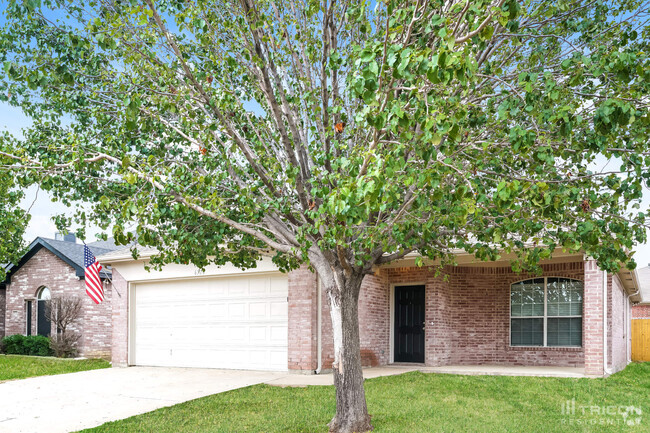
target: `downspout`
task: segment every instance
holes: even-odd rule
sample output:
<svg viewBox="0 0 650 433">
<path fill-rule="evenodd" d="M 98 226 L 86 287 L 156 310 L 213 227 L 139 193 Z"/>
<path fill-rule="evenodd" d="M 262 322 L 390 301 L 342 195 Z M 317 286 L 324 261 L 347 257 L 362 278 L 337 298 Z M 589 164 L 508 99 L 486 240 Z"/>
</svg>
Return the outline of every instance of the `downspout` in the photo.
<svg viewBox="0 0 650 433">
<path fill-rule="evenodd" d="M 603 271 L 603 308 L 604 312 L 603 319 L 603 367 L 604 375 L 610 375 L 611 371 L 608 367 L 608 350 L 609 348 L 607 338 L 608 332 L 607 328 L 608 318 L 608 286 L 607 282 L 608 276 L 607 271 Z"/>
<path fill-rule="evenodd" d="M 625 322 L 625 345 L 626 365 L 631 362 L 630 349 L 630 344 L 631 320 L 630 316 L 631 310 L 631 302 L 630 297 L 626 297 Z"/>
<path fill-rule="evenodd" d="M 628 365 L 632 362 L 631 353 L 631 322 L 632 306 L 633 306 L 632 302 L 631 297 L 639 295 L 640 289 L 637 289 L 635 293 L 630 295 L 625 299 L 627 299 L 626 308 L 626 317 L 625 321 L 626 325 L 626 359 Z"/>
<path fill-rule="evenodd" d="M 321 281 L 319 277 L 317 277 L 317 328 L 317 369 L 313 372 L 316 374 L 320 374 L 322 369 L 322 294 Z"/>
<path fill-rule="evenodd" d="M 631 360 L 630 359 L 630 327 L 632 324 L 630 318 L 630 300 L 629 295 L 625 300 L 625 359 L 625 365 L 629 364 Z"/>
</svg>

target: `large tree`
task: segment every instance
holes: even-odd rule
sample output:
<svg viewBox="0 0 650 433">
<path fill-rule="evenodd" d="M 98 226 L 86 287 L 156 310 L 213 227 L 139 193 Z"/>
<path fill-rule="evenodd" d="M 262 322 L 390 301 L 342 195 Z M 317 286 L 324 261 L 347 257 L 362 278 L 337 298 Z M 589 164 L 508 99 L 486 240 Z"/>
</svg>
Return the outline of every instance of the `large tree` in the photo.
<svg viewBox="0 0 650 433">
<path fill-rule="evenodd" d="M 6 273 L 5 266 L 11 263 L 15 263 L 20 259 L 25 247 L 23 239 L 23 235 L 30 218 L 28 212 L 20 206 L 25 195 L 22 187 L 30 182 L 24 183 L 18 181 L 27 179 L 31 176 L 24 176 L 16 177 L 7 173 L 2 167 L 15 166 L 15 159 L 4 155 L 0 152 L 0 265 L 0 282 L 4 281 Z M 3 131 L 0 134 L 0 144 L 6 138 L 12 141 L 7 133 Z"/>
<path fill-rule="evenodd" d="M 154 263 L 232 263 L 245 269 L 267 254 L 284 271 L 308 264 L 316 272 L 328 297 L 333 329 L 337 412 L 329 425 L 332 432 L 370 431 L 359 354 L 358 299 L 362 280 L 373 268 L 413 253 L 436 264 L 453 263 L 453 251 L 460 248 L 486 261 L 515 251 L 515 269 L 530 269 L 559 247 L 589 254 L 610 272 L 629 262 L 634 243 L 645 241 L 646 214 L 637 207 L 650 176 L 648 3 L 641 1 L 390 0 L 379 2 L 336 0 L 143 0 L 10 0 L 5 6 L 6 23 L 0 34 L 1 77 L 0 97 L 24 109 L 34 120 L 23 141 L 3 139 L 18 173 L 37 172 L 59 200 L 94 202 L 93 212 L 79 214 L 105 227 L 113 223 L 116 240 L 127 243 L 133 226 L 139 243 L 159 248 Z"/>
</svg>

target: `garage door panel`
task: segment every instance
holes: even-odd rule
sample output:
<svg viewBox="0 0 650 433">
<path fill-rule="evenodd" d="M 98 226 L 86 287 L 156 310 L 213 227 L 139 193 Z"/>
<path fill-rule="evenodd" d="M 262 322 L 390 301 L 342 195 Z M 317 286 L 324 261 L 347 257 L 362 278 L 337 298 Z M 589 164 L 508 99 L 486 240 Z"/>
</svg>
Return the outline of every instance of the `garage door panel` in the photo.
<svg viewBox="0 0 650 433">
<path fill-rule="evenodd" d="M 185 341 L 200 341 L 211 337 L 209 331 L 202 327 L 191 328 L 189 327 L 178 327 L 173 330 L 172 338 L 171 341 L 173 341 L 174 345 L 181 344 Z"/>
<path fill-rule="evenodd" d="M 172 331 L 170 330 L 157 329 L 153 327 L 141 327 L 138 333 L 139 343 L 151 346 L 157 339 L 171 341 L 172 337 L 171 336 Z"/>
<path fill-rule="evenodd" d="M 286 369 L 287 359 L 287 355 L 286 351 L 276 350 L 272 350 L 268 352 L 270 357 L 269 364 L 273 366 L 278 367 L 278 369 Z"/>
<path fill-rule="evenodd" d="M 212 317 L 222 317 L 226 316 L 228 310 L 227 309 L 227 304 L 223 303 L 212 303 L 208 305 L 209 316 Z"/>
<path fill-rule="evenodd" d="M 288 345 L 288 336 L 286 327 L 280 326 L 271 326 L 270 329 L 270 337 L 269 342 L 272 342 L 276 344 L 284 345 Z"/>
<path fill-rule="evenodd" d="M 274 296 L 287 296 L 284 294 L 288 293 L 288 279 L 285 277 L 272 277 L 269 282 L 270 282 L 270 295 Z"/>
<path fill-rule="evenodd" d="M 258 276 L 254 277 L 210 278 L 179 282 L 140 283 L 135 286 L 135 307 L 134 364 L 147 365 L 249 369 L 286 370 L 288 337 L 287 330 L 287 301 L 288 285 L 286 276 Z"/>
<path fill-rule="evenodd" d="M 143 346 L 141 352 L 139 356 L 141 365 L 145 365 L 150 366 L 155 365 L 166 366 L 170 366 L 171 361 L 171 357 L 169 351 L 164 349 L 153 347 Z"/>
<path fill-rule="evenodd" d="M 209 306 L 202 304 L 181 304 L 174 308 L 169 309 L 169 314 L 168 316 L 172 322 L 181 322 L 188 321 L 193 322 L 198 319 L 203 318 L 209 318 Z"/>
<path fill-rule="evenodd" d="M 265 327 L 253 326 L 249 328 L 249 338 L 251 342 L 263 342 L 267 340 L 267 328 Z"/>
<path fill-rule="evenodd" d="M 229 334 L 227 338 L 228 341 L 232 341 L 237 346 L 246 344 L 248 339 L 247 336 L 247 328 L 243 326 L 239 327 L 234 326 L 229 328 Z"/>
<path fill-rule="evenodd" d="M 246 303 L 232 303 L 228 305 L 228 318 L 231 320 L 240 320 L 245 318 Z"/>
<path fill-rule="evenodd" d="M 230 280 L 228 289 L 228 293 L 230 297 L 239 297 L 248 295 L 249 280 L 241 278 L 242 279 L 236 279 Z"/>
<path fill-rule="evenodd" d="M 268 296 L 270 293 L 270 279 L 261 279 L 257 279 L 251 280 L 249 285 L 248 292 L 249 296 L 254 297 Z"/>
<path fill-rule="evenodd" d="M 249 318 L 253 320 L 260 319 L 267 319 L 267 310 L 268 304 L 265 302 L 252 302 L 248 304 L 249 312 Z"/>
<path fill-rule="evenodd" d="M 285 302 L 270 302 L 270 314 L 272 318 L 276 318 L 279 320 L 284 320 L 288 315 L 288 304 Z"/>
</svg>

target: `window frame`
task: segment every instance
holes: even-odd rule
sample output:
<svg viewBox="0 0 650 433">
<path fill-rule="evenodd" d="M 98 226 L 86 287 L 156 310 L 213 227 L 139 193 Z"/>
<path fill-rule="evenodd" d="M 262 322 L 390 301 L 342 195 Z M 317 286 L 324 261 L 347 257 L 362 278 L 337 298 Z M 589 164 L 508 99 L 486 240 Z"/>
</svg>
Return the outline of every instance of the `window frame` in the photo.
<svg viewBox="0 0 650 433">
<path fill-rule="evenodd" d="M 579 279 L 561 276 L 554 276 L 549 276 L 528 278 L 521 280 L 511 282 L 509 288 L 509 321 L 508 325 L 509 329 L 509 347 L 514 348 L 529 348 L 534 349 L 541 348 L 545 349 L 562 348 L 583 348 L 584 326 L 584 319 L 581 323 L 582 327 L 581 332 L 581 345 L 564 345 L 550 346 L 547 344 L 548 332 L 548 326 L 547 322 L 548 318 L 554 319 L 557 318 L 565 318 L 569 319 L 578 318 L 583 319 L 584 315 L 584 281 Z M 582 290 L 581 315 L 553 316 L 548 316 L 548 278 L 554 278 L 572 281 L 579 282 L 583 285 Z M 544 303 L 543 316 L 512 316 L 512 289 L 515 284 L 536 280 L 543 279 Z M 512 345 L 512 319 L 542 319 L 543 323 L 543 345 Z"/>
<path fill-rule="evenodd" d="M 36 300 L 40 301 L 44 301 L 51 300 L 51 290 L 46 286 L 41 286 L 37 292 Z M 45 293 L 47 293 L 47 297 L 43 297 Z"/>
<path fill-rule="evenodd" d="M 31 336 L 32 334 L 32 330 L 33 308 L 33 300 L 29 299 L 25 299 L 25 336 Z"/>
</svg>

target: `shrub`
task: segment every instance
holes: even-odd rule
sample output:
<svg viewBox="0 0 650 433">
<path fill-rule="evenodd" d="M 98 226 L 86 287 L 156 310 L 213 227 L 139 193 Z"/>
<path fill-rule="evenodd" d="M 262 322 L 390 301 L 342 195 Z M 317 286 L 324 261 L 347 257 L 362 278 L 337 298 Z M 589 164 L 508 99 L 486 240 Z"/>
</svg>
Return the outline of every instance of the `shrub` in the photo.
<svg viewBox="0 0 650 433">
<path fill-rule="evenodd" d="M 75 331 L 70 329 L 70 325 L 74 324 L 80 319 L 83 305 L 81 298 L 74 296 L 65 295 L 67 296 L 56 296 L 47 301 L 45 311 L 46 318 L 56 327 L 57 332 L 52 334 L 50 338 L 50 347 L 54 352 L 55 356 L 60 357 L 74 357 L 78 354 L 77 345 L 81 335 Z"/>
<path fill-rule="evenodd" d="M 16 335 L 8 336 L 3 338 L 2 342 L 4 353 L 11 354 L 23 354 L 23 348 L 24 348 L 23 344 L 25 336 L 18 334 Z"/>
<path fill-rule="evenodd" d="M 67 330 L 67 332 L 54 335 L 50 338 L 50 347 L 56 357 L 67 358 L 75 357 L 78 353 L 77 345 L 80 335 L 76 332 Z"/>
<path fill-rule="evenodd" d="M 50 347 L 50 341 L 48 337 L 38 335 L 28 336 L 18 334 L 6 337 L 2 341 L 3 351 L 7 354 L 25 355 L 42 356 L 51 356 L 53 352 Z"/>
</svg>

